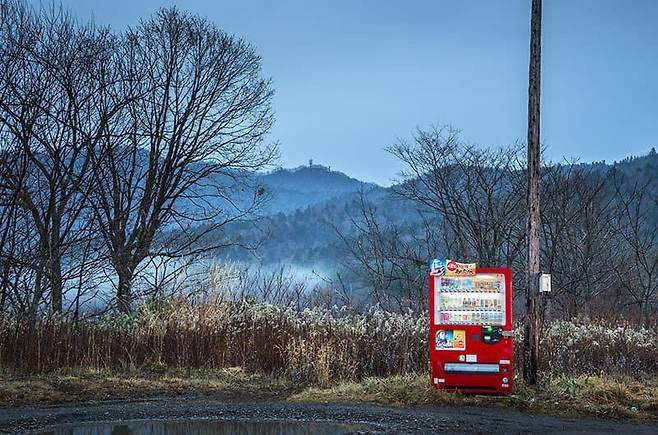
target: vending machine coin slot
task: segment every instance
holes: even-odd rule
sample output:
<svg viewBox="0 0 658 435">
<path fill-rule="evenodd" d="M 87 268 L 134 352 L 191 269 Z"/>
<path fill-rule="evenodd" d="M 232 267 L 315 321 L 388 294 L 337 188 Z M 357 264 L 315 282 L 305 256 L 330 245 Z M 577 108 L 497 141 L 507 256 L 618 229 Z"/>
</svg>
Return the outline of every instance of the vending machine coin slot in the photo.
<svg viewBox="0 0 658 435">
<path fill-rule="evenodd" d="M 482 326 L 481 337 L 482 335 L 482 341 L 487 344 L 492 344 L 497 343 L 501 340 L 503 336 L 503 332 L 501 327 L 486 326 Z"/>
</svg>

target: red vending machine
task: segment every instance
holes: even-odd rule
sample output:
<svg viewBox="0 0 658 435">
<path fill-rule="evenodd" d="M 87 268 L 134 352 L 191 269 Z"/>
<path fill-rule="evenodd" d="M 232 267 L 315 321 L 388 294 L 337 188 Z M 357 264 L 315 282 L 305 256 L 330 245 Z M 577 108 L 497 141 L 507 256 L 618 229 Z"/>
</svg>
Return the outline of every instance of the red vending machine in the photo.
<svg viewBox="0 0 658 435">
<path fill-rule="evenodd" d="M 510 268 L 476 268 L 474 264 L 457 263 L 451 260 L 433 260 L 431 267 L 429 293 L 430 318 L 429 339 L 430 373 L 432 384 L 437 388 L 464 392 L 506 394 L 511 392 L 513 381 L 512 273 Z"/>
</svg>

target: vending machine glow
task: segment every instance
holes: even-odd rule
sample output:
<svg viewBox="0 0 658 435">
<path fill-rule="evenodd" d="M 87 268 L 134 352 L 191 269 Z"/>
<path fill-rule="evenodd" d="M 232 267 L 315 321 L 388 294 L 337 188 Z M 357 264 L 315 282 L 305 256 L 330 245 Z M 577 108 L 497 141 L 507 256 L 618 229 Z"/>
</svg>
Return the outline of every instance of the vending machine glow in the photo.
<svg viewBox="0 0 658 435">
<path fill-rule="evenodd" d="M 476 268 L 474 264 L 457 263 L 451 260 L 434 260 L 430 274 L 429 299 L 430 312 L 429 339 L 430 373 L 431 382 L 436 388 L 466 392 L 504 394 L 511 393 L 513 382 L 513 336 L 512 313 L 512 274 L 510 268 Z"/>
</svg>

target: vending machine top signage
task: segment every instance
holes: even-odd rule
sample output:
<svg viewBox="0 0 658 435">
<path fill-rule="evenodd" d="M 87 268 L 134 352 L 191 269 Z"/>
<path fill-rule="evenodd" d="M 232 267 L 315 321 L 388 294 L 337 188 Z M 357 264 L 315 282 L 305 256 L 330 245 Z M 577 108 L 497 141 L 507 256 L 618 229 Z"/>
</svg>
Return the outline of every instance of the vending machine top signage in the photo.
<svg viewBox="0 0 658 435">
<path fill-rule="evenodd" d="M 478 393 L 507 394 L 512 391 L 513 379 L 512 275 L 511 268 L 476 268 L 474 264 L 456 262 L 449 260 L 435 260 L 431 266 L 429 292 L 430 320 L 429 333 L 430 376 L 432 385 L 441 389 Z"/>
</svg>

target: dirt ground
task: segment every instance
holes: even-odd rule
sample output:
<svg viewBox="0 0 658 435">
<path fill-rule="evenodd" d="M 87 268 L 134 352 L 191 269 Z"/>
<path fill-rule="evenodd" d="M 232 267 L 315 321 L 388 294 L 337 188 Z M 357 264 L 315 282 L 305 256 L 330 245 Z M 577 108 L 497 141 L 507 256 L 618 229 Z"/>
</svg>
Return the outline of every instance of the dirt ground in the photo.
<svg viewBox="0 0 658 435">
<path fill-rule="evenodd" d="M 206 419 L 264 421 L 272 420 L 325 421 L 348 423 L 364 423 L 372 425 L 372 433 L 464 433 L 505 434 L 528 433 L 593 434 L 610 432 L 621 434 L 658 434 L 658 424 L 544 416 L 505 409 L 477 407 L 400 407 L 363 404 L 309 404 L 270 400 L 222 397 L 177 396 L 140 400 L 131 400 L 91 402 L 53 406 L 25 406 L 0 409 L 0 433 L 29 433 L 72 423 L 141 420 Z"/>
</svg>

